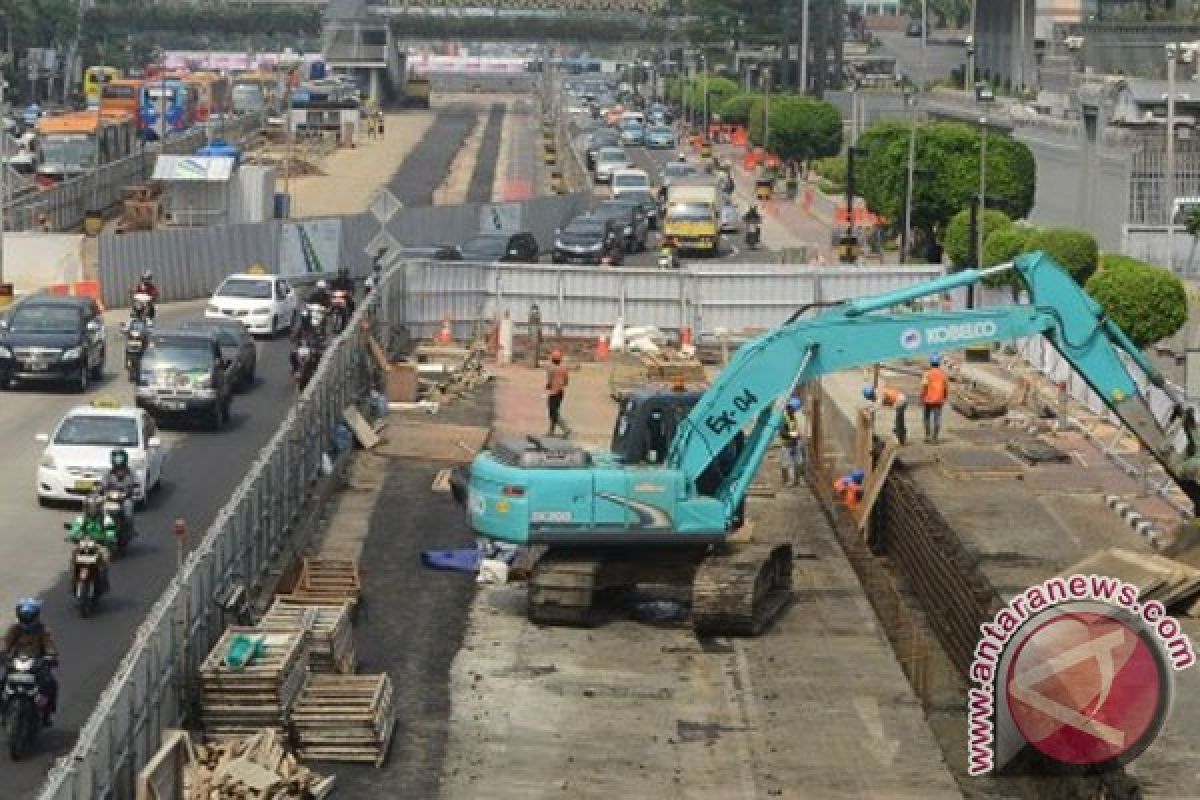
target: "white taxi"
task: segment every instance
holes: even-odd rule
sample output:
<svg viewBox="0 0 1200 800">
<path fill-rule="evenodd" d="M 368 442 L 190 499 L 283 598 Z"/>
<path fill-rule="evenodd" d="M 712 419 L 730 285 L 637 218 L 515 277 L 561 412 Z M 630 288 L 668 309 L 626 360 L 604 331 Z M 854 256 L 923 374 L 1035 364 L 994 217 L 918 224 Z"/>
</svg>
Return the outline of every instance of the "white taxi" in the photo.
<svg viewBox="0 0 1200 800">
<path fill-rule="evenodd" d="M 295 321 L 298 304 L 296 291 L 285 278 L 273 274 L 249 272 L 231 275 L 222 282 L 208 302 L 205 313 L 206 318 L 236 318 L 252 334 L 271 336 L 278 332 L 289 330 Z"/>
<path fill-rule="evenodd" d="M 37 440 L 47 443 L 37 470 L 37 497 L 42 506 L 54 501 L 80 501 L 103 481 L 109 470 L 112 450 L 119 448 L 127 450 L 131 470 L 135 473 L 140 488 L 136 500 L 143 503 L 146 493 L 158 485 L 161 478 L 164 456 L 164 448 L 155 423 L 148 413 L 138 408 L 122 406 L 112 400 L 100 399 L 87 406 L 79 406 L 69 410 L 52 434 L 37 434 Z"/>
</svg>

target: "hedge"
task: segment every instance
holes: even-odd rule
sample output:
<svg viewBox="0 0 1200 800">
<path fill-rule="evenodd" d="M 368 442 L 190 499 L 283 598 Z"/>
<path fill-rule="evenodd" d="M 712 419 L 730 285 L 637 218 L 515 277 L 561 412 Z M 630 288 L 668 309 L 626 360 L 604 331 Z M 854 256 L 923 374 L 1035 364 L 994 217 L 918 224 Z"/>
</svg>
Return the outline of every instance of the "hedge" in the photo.
<svg viewBox="0 0 1200 800">
<path fill-rule="evenodd" d="M 1086 281 L 1086 290 L 1140 349 L 1176 333 L 1186 322 L 1188 314 L 1186 292 L 1181 279 L 1168 271 L 1128 257 L 1105 255 L 1103 267 Z"/>
<path fill-rule="evenodd" d="M 970 252 L 969 231 L 969 210 L 963 210 L 952 217 L 946 228 L 942 241 L 945 255 L 956 266 L 962 268 L 979 266 L 967 263 Z M 1002 212 L 992 209 L 987 209 L 979 220 L 983 228 L 985 243 L 988 236 L 1011 225 L 1011 219 Z"/>
<path fill-rule="evenodd" d="M 1099 263 L 1099 252 L 1095 238 L 1087 231 L 1070 228 L 1049 228 L 1040 231 L 1031 238 L 1027 246 L 1027 250 L 1040 250 L 1045 252 L 1069 271 L 1082 287 L 1095 272 Z"/>
</svg>

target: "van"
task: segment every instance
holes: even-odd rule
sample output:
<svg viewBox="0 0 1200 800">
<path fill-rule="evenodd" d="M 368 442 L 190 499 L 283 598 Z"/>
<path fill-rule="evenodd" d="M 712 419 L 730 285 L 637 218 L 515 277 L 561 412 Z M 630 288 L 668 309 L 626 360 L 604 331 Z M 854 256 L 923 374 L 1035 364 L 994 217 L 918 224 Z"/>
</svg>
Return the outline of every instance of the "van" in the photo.
<svg viewBox="0 0 1200 800">
<path fill-rule="evenodd" d="M 668 187 L 662 228 L 663 236 L 673 238 L 679 250 L 700 251 L 714 256 L 719 253 L 720 244 L 719 193 L 716 186 L 706 179 L 681 178 L 676 180 Z"/>
</svg>

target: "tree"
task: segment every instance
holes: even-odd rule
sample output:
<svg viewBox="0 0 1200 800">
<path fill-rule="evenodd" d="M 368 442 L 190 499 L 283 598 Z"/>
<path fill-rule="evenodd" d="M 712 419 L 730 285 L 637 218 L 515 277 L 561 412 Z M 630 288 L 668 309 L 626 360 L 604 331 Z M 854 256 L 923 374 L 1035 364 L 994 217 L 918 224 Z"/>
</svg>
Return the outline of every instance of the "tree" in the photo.
<svg viewBox="0 0 1200 800">
<path fill-rule="evenodd" d="M 835 155 L 841 150 L 842 136 L 842 122 L 840 114 L 832 104 L 809 96 L 791 95 L 772 95 L 769 104 L 769 119 L 764 120 L 764 99 L 760 96 L 754 97 L 749 114 L 749 134 L 752 144 L 763 146 L 764 123 L 769 129 L 770 141 L 766 143 L 767 149 L 785 160 L 807 161 L 811 159 Z"/>
<path fill-rule="evenodd" d="M 1086 281 L 1086 290 L 1139 348 L 1144 348 L 1177 332 L 1187 322 L 1187 295 L 1181 280 L 1168 271 L 1128 257 L 1114 257 L 1105 253 L 1103 267 Z"/>
<path fill-rule="evenodd" d="M 753 104 L 757 98 L 754 94 L 740 93 L 725 98 L 716 111 L 723 122 L 734 124 L 744 124 L 748 122 Z"/>
<path fill-rule="evenodd" d="M 709 96 L 708 105 L 710 114 L 715 112 L 725 99 L 740 92 L 740 87 L 732 80 L 708 73 L 707 82 L 702 74 L 696 75 L 687 85 L 684 90 L 687 105 L 700 111 L 704 106 L 704 93 L 706 88 Z"/>
<path fill-rule="evenodd" d="M 1085 285 L 1096 269 L 1099 263 L 1098 247 L 1094 237 L 1086 231 L 1078 229 L 1060 227 L 1041 230 L 1031 237 L 1026 248 L 1031 251 L 1044 251 L 1060 264 L 1065 267 L 1081 286 Z"/>
<path fill-rule="evenodd" d="M 992 231 L 985 239 L 981 265 L 988 267 L 1010 262 L 1019 255 L 1029 250 L 1028 243 L 1038 230 L 1034 227 L 1022 224 L 1014 224 Z M 1010 285 L 1015 299 L 1022 285 L 1019 275 L 1016 271 L 1010 270 L 997 275 L 990 275 L 984 278 L 984 284 L 993 287 Z"/>
<path fill-rule="evenodd" d="M 977 128 L 954 122 L 936 122 L 919 126 L 916 133 L 915 166 L 930 173 L 932 177 L 914 181 L 912 216 L 914 227 L 932 235 L 944 229 L 952 217 L 979 195 L 980 132 Z M 867 156 L 856 160 L 856 183 L 871 210 L 894 220 L 903 219 L 910 129 L 907 124 L 889 123 L 872 127 L 860 138 L 858 146 L 868 150 Z M 1027 146 L 1005 135 L 988 131 L 986 194 L 1000 199 L 1007 213 L 1014 218 L 1025 217 L 1032 208 L 1037 166 Z"/>
<path fill-rule="evenodd" d="M 980 265 L 970 263 L 969 258 L 971 251 L 970 237 L 969 210 L 963 210 L 954 216 L 947 225 L 943 239 L 944 253 L 957 268 L 976 267 Z M 981 216 L 979 223 L 982 227 L 985 241 L 991 235 L 1012 225 L 1010 218 L 1002 212 L 988 208 Z"/>
</svg>

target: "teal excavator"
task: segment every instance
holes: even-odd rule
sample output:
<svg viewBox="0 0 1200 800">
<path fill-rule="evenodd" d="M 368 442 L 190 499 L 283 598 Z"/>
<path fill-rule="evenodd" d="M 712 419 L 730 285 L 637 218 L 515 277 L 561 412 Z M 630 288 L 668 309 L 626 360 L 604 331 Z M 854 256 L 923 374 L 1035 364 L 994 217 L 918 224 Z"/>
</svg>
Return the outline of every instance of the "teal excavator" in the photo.
<svg viewBox="0 0 1200 800">
<path fill-rule="evenodd" d="M 1200 472 L 1193 410 L 1178 396 L 1167 419 L 1156 419 L 1139 387 L 1139 371 L 1149 384 L 1169 391 L 1169 386 L 1125 334 L 1055 261 L 1039 251 L 994 268 L 964 271 L 891 293 L 800 309 L 782 325 L 743 345 L 704 393 L 641 390 L 622 402 L 609 452 L 590 451 L 568 440 L 535 436 L 503 441 L 476 457 L 455 491 L 476 534 L 509 543 L 546 546 L 530 578 L 528 610 L 535 623 L 593 625 L 598 594 L 649 583 L 690 593 L 692 624 L 698 633 L 713 635 L 756 635 L 786 606 L 791 593 L 792 555 L 788 544 L 734 543 L 728 539 L 741 525 L 747 490 L 778 431 L 786 401 L 801 384 L 829 373 L 895 359 L 1037 335 L 1044 336 L 1169 472 L 1194 504 L 1200 499 Z M 1029 293 L 1030 303 L 966 311 L 905 312 L 905 304 L 979 282 L 984 276 L 1015 269 Z"/>
</svg>

